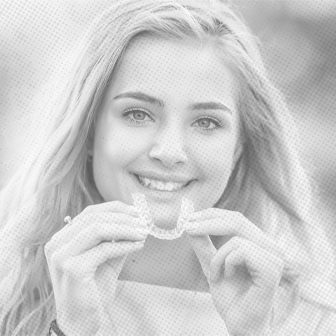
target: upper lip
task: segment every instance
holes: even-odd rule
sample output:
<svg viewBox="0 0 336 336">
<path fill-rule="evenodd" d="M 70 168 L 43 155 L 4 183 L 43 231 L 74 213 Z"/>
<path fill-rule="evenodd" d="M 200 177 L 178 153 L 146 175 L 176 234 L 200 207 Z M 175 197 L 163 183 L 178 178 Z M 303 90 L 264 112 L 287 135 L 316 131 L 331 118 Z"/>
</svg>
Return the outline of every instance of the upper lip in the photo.
<svg viewBox="0 0 336 336">
<path fill-rule="evenodd" d="M 133 174 L 138 175 L 139 175 L 146 178 L 153 179 L 166 182 L 181 183 L 185 184 L 191 181 L 191 180 L 195 180 L 195 179 L 184 176 L 171 174 L 164 174 L 151 171 L 142 172 L 138 171 L 139 172 L 133 172 Z"/>
</svg>

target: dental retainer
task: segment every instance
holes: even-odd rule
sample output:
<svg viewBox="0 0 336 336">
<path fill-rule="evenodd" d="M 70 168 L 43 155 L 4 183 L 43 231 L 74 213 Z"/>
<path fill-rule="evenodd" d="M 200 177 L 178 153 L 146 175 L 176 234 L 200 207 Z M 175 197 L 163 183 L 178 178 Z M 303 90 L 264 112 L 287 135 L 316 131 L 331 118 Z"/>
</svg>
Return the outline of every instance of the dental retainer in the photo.
<svg viewBox="0 0 336 336">
<path fill-rule="evenodd" d="M 168 240 L 172 240 L 181 237 L 185 230 L 184 225 L 187 221 L 187 215 L 193 213 L 194 211 L 193 203 L 188 199 L 184 197 L 182 199 L 181 211 L 180 215 L 178 219 L 176 228 L 171 230 L 167 230 L 159 228 L 155 225 L 152 219 L 146 200 L 145 195 L 140 193 L 134 193 L 132 195 L 134 202 L 134 206 L 139 210 L 140 214 L 140 218 L 146 225 L 149 230 L 149 234 L 159 239 Z"/>
</svg>

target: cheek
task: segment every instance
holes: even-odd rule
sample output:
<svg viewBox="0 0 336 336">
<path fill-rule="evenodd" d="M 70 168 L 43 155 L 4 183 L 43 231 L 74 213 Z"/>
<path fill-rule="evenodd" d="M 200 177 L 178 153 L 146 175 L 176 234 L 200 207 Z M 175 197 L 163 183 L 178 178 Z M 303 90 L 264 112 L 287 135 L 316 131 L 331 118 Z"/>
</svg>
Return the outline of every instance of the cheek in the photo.
<svg viewBox="0 0 336 336">
<path fill-rule="evenodd" d="M 214 160 L 209 159 L 209 162 L 207 172 L 208 187 L 215 197 L 216 198 L 221 196 L 225 189 L 232 171 L 233 161 L 233 153 L 220 153 L 222 154 L 212 158 Z"/>
<path fill-rule="evenodd" d="M 199 166 L 202 170 L 207 179 L 213 180 L 222 181 L 225 176 L 230 173 L 233 163 L 233 159 L 235 147 L 236 142 L 231 139 L 218 139 L 218 141 L 209 141 L 194 147 L 195 149 L 194 154 Z"/>
<path fill-rule="evenodd" d="M 197 147 L 197 165 L 201 170 L 201 174 L 202 178 L 199 185 L 200 189 L 197 197 L 198 201 L 196 207 L 199 211 L 214 206 L 218 201 L 224 192 L 232 170 L 233 162 L 234 144 L 223 141 L 219 142 Z"/>
<path fill-rule="evenodd" d="M 115 173 L 118 168 L 122 169 L 133 162 L 138 157 L 147 150 L 148 145 L 150 142 L 150 136 L 143 133 L 135 132 L 133 128 L 127 127 L 119 127 L 115 126 L 108 129 L 102 127 L 98 134 L 102 135 L 95 137 L 95 158 L 97 171 L 100 170 L 106 171 L 107 169 L 111 174 L 112 170 Z"/>
</svg>

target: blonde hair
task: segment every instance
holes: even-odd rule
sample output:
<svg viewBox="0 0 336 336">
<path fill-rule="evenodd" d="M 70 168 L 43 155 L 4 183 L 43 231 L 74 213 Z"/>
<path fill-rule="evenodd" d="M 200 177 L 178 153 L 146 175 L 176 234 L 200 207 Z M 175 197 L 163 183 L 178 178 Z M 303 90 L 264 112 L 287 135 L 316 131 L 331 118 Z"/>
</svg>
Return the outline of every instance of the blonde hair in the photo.
<svg viewBox="0 0 336 336">
<path fill-rule="evenodd" d="M 53 113 L 55 117 L 51 124 L 46 143 L 41 148 L 38 154 L 16 172 L 1 194 L 0 231 L 0 267 L 7 276 L 1 285 L 0 333 L 4 335 L 24 333 L 32 335 L 45 334 L 52 319 L 56 317 L 56 312 L 51 282 L 44 253 L 44 247 L 54 234 L 64 226 L 63 218 L 67 215 L 76 216 L 88 205 L 94 204 L 92 192 L 95 188 L 87 158 L 87 149 L 93 133 L 97 108 L 116 67 L 130 42 L 139 35 L 151 35 L 163 38 L 180 39 L 214 40 L 223 53 L 223 57 L 234 65 L 241 84 L 239 108 L 242 118 L 245 142 L 243 152 L 233 172 L 225 192 L 215 206 L 240 212 L 290 251 L 288 260 L 308 278 L 314 275 L 306 271 L 307 267 L 316 270 L 317 275 L 329 279 L 332 271 L 332 254 L 318 223 L 311 221 L 313 217 L 310 185 L 306 174 L 302 168 L 293 145 L 295 137 L 293 122 L 281 95 L 271 84 L 267 78 L 257 46 L 257 42 L 241 20 L 228 5 L 217 1 L 195 1 L 128 0 L 119 1 L 104 12 L 93 24 L 88 34 L 67 86 Z"/>
</svg>

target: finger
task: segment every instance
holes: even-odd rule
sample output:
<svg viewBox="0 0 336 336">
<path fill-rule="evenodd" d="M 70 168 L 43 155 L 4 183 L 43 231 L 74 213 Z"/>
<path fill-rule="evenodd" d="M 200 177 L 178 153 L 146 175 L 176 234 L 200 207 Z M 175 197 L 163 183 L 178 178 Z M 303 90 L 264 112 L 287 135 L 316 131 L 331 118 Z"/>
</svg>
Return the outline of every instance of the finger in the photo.
<svg viewBox="0 0 336 336">
<path fill-rule="evenodd" d="M 119 201 L 114 201 L 112 202 L 107 202 L 95 205 L 91 205 L 87 207 L 73 219 L 71 225 L 66 225 L 65 228 L 67 230 L 71 230 L 72 227 L 76 226 L 76 222 L 87 222 L 91 218 L 96 218 L 96 216 L 105 216 L 117 214 L 122 214 L 134 217 L 135 218 L 139 218 L 139 212 L 137 208 Z M 137 224 L 141 225 L 141 221 Z"/>
<path fill-rule="evenodd" d="M 239 309 L 242 316 L 251 316 L 251 307 L 255 307 L 253 309 L 252 325 L 255 323 L 255 317 L 267 316 L 269 313 L 274 301 L 274 297 L 279 286 L 280 274 L 282 273 L 273 268 L 268 258 L 261 258 L 258 260 L 248 257 L 250 252 L 243 248 L 239 247 L 228 254 L 225 260 L 225 281 L 230 287 L 233 286 L 241 293 L 247 290 L 248 291 L 239 305 Z M 227 300 L 232 303 L 237 297 L 237 291 L 235 296 L 228 295 Z M 212 283 L 212 286 L 216 286 L 216 283 Z M 269 268 L 265 267 L 269 263 Z M 228 311 L 226 309 L 225 315 Z"/>
<path fill-rule="evenodd" d="M 136 207 L 132 205 L 128 205 L 120 201 L 112 201 L 110 202 L 104 202 L 104 203 L 87 206 L 78 216 L 85 215 L 88 213 L 111 212 L 114 213 L 124 213 L 129 215 L 138 216 L 139 212 Z"/>
<path fill-rule="evenodd" d="M 72 258 L 65 263 L 60 275 L 56 274 L 54 269 L 49 267 L 52 274 L 51 279 L 63 279 L 53 284 L 55 291 L 60 291 L 67 294 L 69 302 L 73 302 L 77 306 L 85 308 L 100 305 L 98 301 L 96 305 L 93 302 L 98 295 L 91 295 L 99 289 L 105 293 L 112 291 L 111 295 L 115 292 L 117 284 L 117 279 L 128 254 L 135 252 L 143 247 L 143 244 L 129 243 L 104 243 L 89 251 L 79 256 Z M 100 269 L 104 270 L 104 274 L 108 274 L 108 278 L 101 279 L 96 272 Z M 91 293 L 90 297 L 84 293 Z M 97 287 L 95 279 L 102 281 L 97 281 Z"/>
<path fill-rule="evenodd" d="M 185 228 L 188 234 L 192 236 L 199 235 L 204 235 L 206 234 L 216 236 L 237 236 L 249 240 L 270 252 L 275 254 L 280 258 L 287 260 L 286 256 L 282 248 L 271 238 L 265 235 L 264 232 L 242 215 L 241 213 L 219 209 L 214 209 L 215 211 L 208 210 L 204 211 L 203 218 L 210 217 L 214 217 L 211 219 L 199 220 L 199 222 L 190 222 L 185 225 Z"/>
<path fill-rule="evenodd" d="M 232 238 L 232 239 L 219 249 L 211 264 L 211 280 L 215 282 L 219 280 L 223 273 L 223 266 L 224 264 L 225 274 L 228 277 L 234 274 L 238 266 L 245 266 L 252 279 L 261 283 L 270 285 L 280 281 L 283 265 L 283 261 L 267 251 L 261 248 L 257 245 L 247 240 L 236 237 Z"/>
<path fill-rule="evenodd" d="M 190 235 L 197 235 L 208 234 L 217 236 L 230 235 L 238 235 L 245 238 L 251 237 L 258 238 L 265 235 L 258 227 L 252 223 L 240 213 L 238 212 L 229 211 L 216 209 L 218 211 L 209 211 L 209 216 L 203 216 L 196 222 L 190 222 L 186 224 L 185 228 Z"/>
<path fill-rule="evenodd" d="M 257 226 L 252 223 L 239 212 L 229 211 L 215 208 L 211 208 L 197 213 L 196 217 L 195 214 L 191 214 L 189 218 L 190 222 L 184 226 L 189 235 L 208 234 L 216 236 L 238 236 L 251 241 L 270 252 L 274 254 L 279 258 L 283 260 L 285 264 L 282 279 L 284 285 L 292 284 L 297 280 L 300 274 L 300 266 L 288 257 L 282 247 L 270 237 L 264 234 Z M 196 222 L 197 217 L 201 218 L 205 221 L 201 223 Z M 210 219 L 214 219 L 213 223 Z"/>
<path fill-rule="evenodd" d="M 140 241 L 144 240 L 148 234 L 148 230 L 140 229 L 136 229 L 116 224 L 112 226 L 107 223 L 95 223 L 81 232 L 69 242 L 54 252 L 53 256 L 53 260 L 56 265 L 62 265 L 63 261 L 81 254 L 93 248 L 98 245 L 108 241 L 110 242 L 119 240 Z"/>
<path fill-rule="evenodd" d="M 280 268 L 275 266 L 272 262 L 275 261 L 270 257 L 264 256 L 258 253 L 259 254 L 258 258 L 254 258 L 249 256 L 249 252 L 244 248 L 240 247 L 227 256 L 225 263 L 225 273 L 227 277 L 232 276 L 236 271 L 238 267 L 245 266 L 247 271 L 249 274 L 254 285 L 260 288 L 273 288 L 278 286 L 280 281 L 281 276 L 281 272 Z M 258 250 L 257 246 L 255 251 L 251 252 L 255 254 Z"/>
<path fill-rule="evenodd" d="M 224 267 L 226 258 L 235 250 L 242 244 L 238 241 L 242 239 L 238 237 L 233 237 L 219 249 L 213 259 L 212 259 L 210 267 L 211 279 L 214 282 L 218 282 L 222 276 L 224 270 L 227 276 L 232 276 L 234 272 L 234 270 Z"/>
<path fill-rule="evenodd" d="M 88 213 L 87 215 L 83 216 L 81 222 L 77 219 L 65 230 L 63 229 L 56 233 L 48 243 L 46 244 L 45 249 L 46 256 L 50 255 L 61 246 L 66 244 L 79 234 L 84 230 L 92 225 L 92 223 L 100 221 L 102 222 L 109 223 L 112 227 L 116 223 L 133 228 L 139 228 L 143 226 L 139 225 L 141 219 L 131 217 L 131 216 L 121 213 L 104 213 Z"/>
<path fill-rule="evenodd" d="M 85 221 L 85 216 L 86 218 L 88 214 L 109 213 L 117 213 L 124 214 L 135 217 L 135 218 L 139 217 L 139 211 L 133 206 L 131 206 L 119 201 L 115 201 L 111 202 L 107 202 L 99 204 L 87 206 L 83 211 L 74 218 L 71 225 L 65 225 L 64 230 L 70 230 L 71 227 L 75 226 L 73 222 L 81 221 Z M 58 236 L 59 232 L 54 235 L 54 236 Z"/>
<path fill-rule="evenodd" d="M 218 208 L 209 208 L 204 210 L 196 212 L 195 212 L 188 214 L 188 220 L 191 222 L 198 221 L 202 221 L 210 219 L 214 219 L 222 216 L 223 215 L 223 211 L 229 211 L 227 210 L 226 210 Z"/>
<path fill-rule="evenodd" d="M 138 225 L 139 220 L 123 214 L 111 214 L 103 213 L 105 214 L 98 213 L 100 214 L 90 214 L 88 218 L 82 223 L 73 229 L 74 237 L 80 236 L 80 237 L 84 237 L 84 231 L 87 236 L 101 238 L 99 237 L 108 234 L 113 236 L 112 240 L 127 239 L 131 239 L 134 233 L 147 235 L 150 229 Z M 107 240 L 110 239 L 106 236 Z"/>
<path fill-rule="evenodd" d="M 194 250 L 201 265 L 203 271 L 208 280 L 209 280 L 210 272 L 210 267 L 212 258 L 214 257 L 217 251 L 217 250 L 212 243 L 209 237 L 210 236 L 204 235 L 206 236 L 189 237 L 189 240 Z"/>
<path fill-rule="evenodd" d="M 143 248 L 144 244 L 141 242 L 122 242 L 114 243 L 106 242 L 108 243 L 103 243 L 84 253 L 75 257 L 66 260 L 63 265 L 60 265 L 62 270 L 65 275 L 73 279 L 81 281 L 88 281 L 92 280 L 97 269 L 99 265 L 105 262 L 109 259 L 112 259 L 120 257 Z M 117 276 L 117 273 L 115 269 L 114 270 Z"/>
<path fill-rule="evenodd" d="M 100 219 L 105 221 L 109 221 L 119 215 L 121 219 L 122 218 L 129 218 L 137 222 L 137 226 L 141 226 L 141 221 L 139 221 L 140 216 L 138 211 L 135 207 L 127 205 L 121 202 L 117 201 L 116 202 L 112 202 L 100 204 L 94 206 L 90 206 L 86 208 L 78 215 L 73 219 L 72 224 L 68 226 L 71 227 L 76 226 L 76 222 L 86 223 L 93 219 Z"/>
</svg>

